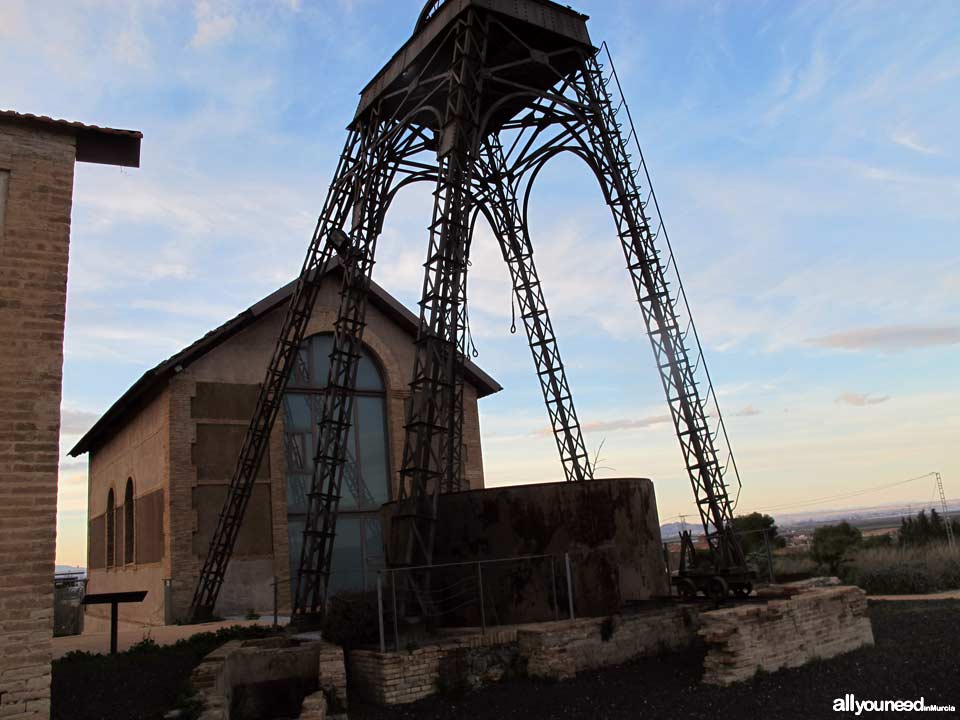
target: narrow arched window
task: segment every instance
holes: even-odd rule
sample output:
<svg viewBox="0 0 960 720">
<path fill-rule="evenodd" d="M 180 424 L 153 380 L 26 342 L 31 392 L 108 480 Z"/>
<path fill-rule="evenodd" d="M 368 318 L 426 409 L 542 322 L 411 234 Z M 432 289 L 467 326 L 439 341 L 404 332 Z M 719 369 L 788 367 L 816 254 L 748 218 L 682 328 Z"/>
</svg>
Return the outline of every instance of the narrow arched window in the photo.
<svg viewBox="0 0 960 720">
<path fill-rule="evenodd" d="M 124 519 L 123 523 L 124 539 L 124 564 L 129 564 L 134 563 L 135 559 L 134 551 L 135 549 L 135 529 L 134 494 L 132 478 L 128 478 L 125 491 L 124 500 Z"/>
<path fill-rule="evenodd" d="M 106 530 L 106 567 L 109 568 L 115 566 L 115 499 L 112 487 L 108 493 L 106 512 L 106 520 L 105 524 Z"/>
<path fill-rule="evenodd" d="M 384 565 L 383 545 L 379 514 L 381 504 L 390 500 L 389 440 L 386 409 L 386 382 L 379 363 L 366 347 L 361 347 L 358 362 L 351 425 L 347 439 L 329 588 L 331 594 L 345 590 L 361 590 L 375 585 L 377 570 Z M 284 433 L 290 563 L 292 586 L 295 590 L 317 444 L 334 338 L 332 334 L 319 334 L 306 338 L 300 347 L 284 398 Z"/>
</svg>

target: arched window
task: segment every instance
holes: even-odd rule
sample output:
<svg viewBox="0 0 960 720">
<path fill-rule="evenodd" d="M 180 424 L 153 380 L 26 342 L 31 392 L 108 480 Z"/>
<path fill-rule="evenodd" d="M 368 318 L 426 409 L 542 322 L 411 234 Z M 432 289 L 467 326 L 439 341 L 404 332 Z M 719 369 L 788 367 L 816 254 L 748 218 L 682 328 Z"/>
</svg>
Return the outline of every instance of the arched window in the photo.
<svg viewBox="0 0 960 720">
<path fill-rule="evenodd" d="M 390 499 L 390 492 L 385 384 L 379 366 L 366 350 L 362 350 L 358 366 L 352 423 L 348 437 L 346 458 L 331 569 L 330 591 L 362 589 L 373 586 L 376 581 L 375 571 L 384 565 L 382 538 L 378 512 L 380 505 Z M 330 364 L 333 336 L 328 333 L 308 337 L 301 346 L 284 400 L 284 436 L 291 577 L 294 583 L 299 564 L 307 509 L 307 495 L 311 484 L 323 400 Z"/>
<path fill-rule="evenodd" d="M 115 566 L 115 499 L 112 487 L 108 493 L 106 512 L 106 567 L 109 568 Z"/>
<path fill-rule="evenodd" d="M 135 562 L 135 524 L 134 491 L 132 478 L 128 478 L 126 485 L 124 497 L 124 519 L 123 523 L 124 545 L 124 564 L 131 564 Z"/>
</svg>

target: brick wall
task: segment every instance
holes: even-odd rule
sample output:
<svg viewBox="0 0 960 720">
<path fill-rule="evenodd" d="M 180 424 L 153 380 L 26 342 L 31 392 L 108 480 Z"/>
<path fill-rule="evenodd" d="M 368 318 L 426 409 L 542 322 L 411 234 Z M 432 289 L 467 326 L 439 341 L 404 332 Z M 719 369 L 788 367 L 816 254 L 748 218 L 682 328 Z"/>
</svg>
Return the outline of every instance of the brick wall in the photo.
<svg viewBox="0 0 960 720">
<path fill-rule="evenodd" d="M 88 593 L 147 590 L 148 594 L 143 602 L 121 606 L 119 617 L 122 627 L 163 624 L 165 612 L 163 582 L 170 574 L 168 518 L 167 503 L 170 394 L 165 390 L 144 404 L 137 414 L 90 454 L 88 480 Z M 133 483 L 135 515 L 134 562 L 126 562 L 122 511 L 128 478 Z M 110 609 L 106 604 L 85 607 L 84 633 L 102 632 L 108 630 Z M 115 563 L 108 568 L 106 562 L 106 525 L 105 514 L 108 494 L 112 489 L 116 506 L 114 533 Z"/>
<path fill-rule="evenodd" d="M 0 253 L 0 379 L 0 547 L 0 718 L 46 718 L 49 712 L 50 644 L 52 633 L 53 593 L 63 334 L 75 144 L 73 136 L 5 125 L 0 125 L 0 170 L 9 170 Z"/>
<path fill-rule="evenodd" d="M 873 643 L 872 627 L 867 612 L 866 594 L 855 586 L 840 586 L 805 589 L 790 598 L 770 601 L 763 605 L 744 605 L 701 613 L 699 633 L 708 645 L 703 681 L 710 684 L 725 685 L 753 677 L 758 670 L 770 672 L 783 668 L 795 667 L 815 659 L 826 659 Z"/>
<path fill-rule="evenodd" d="M 405 704 L 447 690 L 473 688 L 515 675 L 553 681 L 572 678 L 578 672 L 620 664 L 633 658 L 687 647 L 696 637 L 696 614 L 693 609 L 674 607 L 633 615 L 578 619 L 517 626 L 486 634 L 460 637 L 414 649 L 381 653 L 373 650 L 352 650 L 346 654 L 352 697 L 384 705 Z"/>
<path fill-rule="evenodd" d="M 347 662 L 352 698 L 387 705 L 410 703 L 442 691 L 446 688 L 475 687 L 499 680 L 513 670 L 517 663 L 517 630 L 509 629 L 477 636 L 454 638 L 444 642 L 411 649 L 382 653 L 370 650 L 352 650 L 347 653 Z"/>
</svg>

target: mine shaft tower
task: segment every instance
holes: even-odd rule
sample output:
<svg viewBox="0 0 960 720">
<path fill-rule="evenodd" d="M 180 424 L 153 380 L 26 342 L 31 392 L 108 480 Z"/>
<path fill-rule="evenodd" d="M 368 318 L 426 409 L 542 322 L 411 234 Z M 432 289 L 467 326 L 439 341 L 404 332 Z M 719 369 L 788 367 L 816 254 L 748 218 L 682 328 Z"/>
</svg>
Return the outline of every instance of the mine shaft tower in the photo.
<svg viewBox="0 0 960 720">
<path fill-rule="evenodd" d="M 563 152 L 579 156 L 595 175 L 612 215 L 664 388 L 709 547 L 709 578 L 742 591 L 745 570 L 742 552 L 734 535 L 727 478 L 739 480 L 693 321 L 630 115 L 606 48 L 591 45 L 584 15 L 547 0 L 430 0 L 419 17 L 414 33 L 364 89 L 284 321 L 192 603 L 194 621 L 211 615 L 270 434 L 326 269 L 336 261 L 343 269 L 339 306 L 293 607 L 294 620 L 308 621 L 324 612 L 342 483 L 353 478 L 346 449 L 371 271 L 384 218 L 398 190 L 415 182 L 432 183 L 434 201 L 426 260 L 398 500 L 400 511 L 386 540 L 390 565 L 411 567 L 431 564 L 439 494 L 462 488 L 463 369 L 467 331 L 467 274 L 474 227 L 480 213 L 490 223 L 508 267 L 567 481 L 591 480 L 591 467 L 535 264 L 527 220 L 528 199 L 536 177 L 549 160 Z"/>
</svg>

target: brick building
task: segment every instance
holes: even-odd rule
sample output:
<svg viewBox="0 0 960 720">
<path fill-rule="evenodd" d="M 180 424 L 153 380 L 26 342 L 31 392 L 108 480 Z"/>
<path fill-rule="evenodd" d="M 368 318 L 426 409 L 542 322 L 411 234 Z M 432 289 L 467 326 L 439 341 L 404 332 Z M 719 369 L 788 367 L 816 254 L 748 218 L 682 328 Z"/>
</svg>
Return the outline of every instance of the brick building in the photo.
<svg viewBox="0 0 960 720">
<path fill-rule="evenodd" d="M 124 607 L 121 620 L 146 624 L 168 623 L 184 617 L 217 519 L 294 284 L 290 283 L 143 375 L 69 452 L 72 456 L 89 453 L 88 538 L 88 592 L 148 590 L 144 604 Z M 289 609 L 291 567 L 298 563 L 322 389 L 326 381 L 333 325 L 339 300 L 341 270 L 334 265 L 323 280 L 316 308 L 246 514 L 216 609 L 221 616 L 272 609 L 274 577 L 278 580 L 280 610 Z M 375 581 L 373 571 L 383 563 L 378 507 L 395 495 L 402 460 L 405 407 L 414 358 L 418 318 L 376 284 L 371 285 L 364 350 L 358 372 L 358 391 L 334 555 L 333 590 L 361 588 Z M 496 382 L 471 363 L 466 364 L 464 439 L 465 478 L 472 489 L 484 486 L 477 399 L 500 390 Z M 84 628 L 102 629 L 106 615 L 103 609 L 89 607 Z"/>
<path fill-rule="evenodd" d="M 103 128 L 0 110 L 0 360 L 0 624 L 0 718 L 44 718 L 49 716 L 51 642 L 53 618 L 53 590 L 63 341 L 74 164 L 80 161 L 138 167 L 141 133 Z"/>
</svg>

